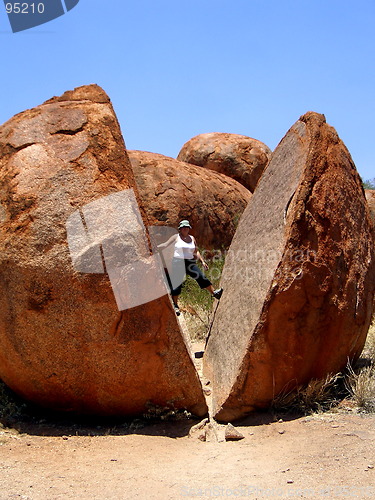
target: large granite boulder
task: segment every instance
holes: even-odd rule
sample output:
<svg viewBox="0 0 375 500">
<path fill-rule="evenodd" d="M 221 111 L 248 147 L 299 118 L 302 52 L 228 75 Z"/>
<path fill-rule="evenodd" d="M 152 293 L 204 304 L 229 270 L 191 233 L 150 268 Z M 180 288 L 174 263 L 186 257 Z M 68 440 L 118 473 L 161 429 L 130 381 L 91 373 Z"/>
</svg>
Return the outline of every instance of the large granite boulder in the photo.
<svg viewBox="0 0 375 500">
<path fill-rule="evenodd" d="M 319 379 L 330 373 L 337 373 L 361 353 L 372 316 L 375 281 L 375 260 L 370 218 L 360 179 L 349 153 L 333 128 L 326 124 L 324 116 L 310 112 L 300 118 L 288 132 L 275 151 L 243 215 L 229 250 L 221 282 L 224 293 L 218 306 L 204 357 L 205 375 L 211 379 L 213 388 L 213 413 L 219 421 L 234 420 L 257 408 L 267 407 L 275 397 L 315 378 Z"/>
<path fill-rule="evenodd" d="M 253 192 L 261 175 L 269 160 L 272 151 L 263 143 L 255 139 L 242 135 L 226 133 L 206 133 L 194 137 L 184 144 L 178 156 L 178 160 L 216 171 L 231 177 Z"/>
<path fill-rule="evenodd" d="M 161 224 L 177 228 L 179 220 L 188 219 L 193 227 L 192 232 L 195 236 L 200 247 L 211 250 L 216 249 L 228 248 L 235 232 L 239 220 L 252 194 L 240 184 L 224 175 L 181 162 L 159 154 L 139 151 L 127 151 L 132 164 L 142 204 L 145 208 L 150 224 L 157 226 Z"/>
<path fill-rule="evenodd" d="M 17 115 L 0 127 L 0 376 L 7 385 L 27 399 L 53 409 L 105 415 L 128 415 L 142 413 L 154 407 L 185 408 L 201 416 L 207 411 L 200 382 L 185 340 L 177 322 L 170 299 L 150 253 L 143 208 L 139 209 L 134 177 L 117 120 L 108 96 L 98 87 L 93 85 L 79 88 L 52 99 L 38 107 Z"/>
<path fill-rule="evenodd" d="M 371 217 L 374 224 L 375 226 L 375 190 L 365 190 L 365 194 L 369 208 L 370 208 Z"/>
</svg>

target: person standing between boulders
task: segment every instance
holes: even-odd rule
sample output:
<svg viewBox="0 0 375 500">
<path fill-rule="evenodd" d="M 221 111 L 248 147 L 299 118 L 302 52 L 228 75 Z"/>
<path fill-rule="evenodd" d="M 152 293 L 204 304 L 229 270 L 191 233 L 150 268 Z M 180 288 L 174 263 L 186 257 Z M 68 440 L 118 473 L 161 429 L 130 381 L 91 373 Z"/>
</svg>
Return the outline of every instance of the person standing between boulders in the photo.
<svg viewBox="0 0 375 500">
<path fill-rule="evenodd" d="M 204 269 L 207 270 L 208 266 L 202 257 L 198 249 L 195 238 L 189 234 L 191 226 L 188 220 L 182 220 L 178 227 L 179 233 L 173 236 L 166 242 L 158 246 L 158 249 L 167 248 L 169 245 L 174 244 L 174 251 L 169 279 L 173 303 L 176 314 L 180 316 L 180 310 L 178 304 L 178 298 L 181 293 L 184 280 L 186 274 L 196 280 L 201 289 L 206 289 L 214 297 L 219 300 L 223 292 L 222 288 L 214 290 L 213 286 L 209 279 L 205 276 L 204 272 L 197 266 L 197 259 L 201 262 Z"/>
</svg>

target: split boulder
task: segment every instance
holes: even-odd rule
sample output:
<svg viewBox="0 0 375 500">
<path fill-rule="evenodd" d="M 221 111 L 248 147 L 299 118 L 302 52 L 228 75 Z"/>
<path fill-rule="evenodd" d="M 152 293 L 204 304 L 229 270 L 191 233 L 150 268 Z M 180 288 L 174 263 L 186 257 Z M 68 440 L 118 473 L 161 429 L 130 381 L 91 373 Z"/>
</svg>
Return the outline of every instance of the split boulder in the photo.
<svg viewBox="0 0 375 500">
<path fill-rule="evenodd" d="M 7 385 L 26 399 L 51 409 L 103 415 L 132 415 L 146 412 L 156 407 L 185 408 L 198 415 L 204 415 L 207 410 L 200 382 L 185 340 L 177 322 L 170 299 L 159 278 L 150 252 L 146 228 L 148 223 L 138 197 L 134 177 L 117 120 L 108 96 L 99 86 L 93 85 L 75 89 L 10 119 L 0 129 L 0 376 Z"/>
<path fill-rule="evenodd" d="M 205 249 L 217 249 L 228 248 L 235 232 L 239 220 L 252 194 L 240 184 L 224 175 L 194 166 L 160 154 L 138 151 L 128 151 L 128 155 L 131 161 L 141 200 L 151 225 L 164 225 L 177 228 L 179 221 L 183 219 L 188 219 L 192 225 L 192 234 L 196 237 L 198 245 Z"/>
<path fill-rule="evenodd" d="M 178 156 L 178 160 L 216 171 L 226 175 L 234 179 L 253 192 L 261 175 L 269 160 L 272 151 L 262 142 L 252 138 L 242 135 L 226 133 L 206 133 L 194 137 L 184 144 Z"/>
<path fill-rule="evenodd" d="M 220 421 L 232 421 L 256 409 L 269 406 L 274 398 L 314 379 L 320 379 L 331 373 L 336 373 L 361 354 L 372 316 L 375 281 L 375 262 L 370 218 L 360 179 L 349 153 L 334 129 L 327 124 L 323 115 L 310 112 L 300 118 L 288 132 L 275 151 L 242 217 L 228 253 L 221 282 L 224 293 L 218 306 L 204 357 L 204 374 L 211 380 L 213 389 L 213 415 Z"/>
</svg>

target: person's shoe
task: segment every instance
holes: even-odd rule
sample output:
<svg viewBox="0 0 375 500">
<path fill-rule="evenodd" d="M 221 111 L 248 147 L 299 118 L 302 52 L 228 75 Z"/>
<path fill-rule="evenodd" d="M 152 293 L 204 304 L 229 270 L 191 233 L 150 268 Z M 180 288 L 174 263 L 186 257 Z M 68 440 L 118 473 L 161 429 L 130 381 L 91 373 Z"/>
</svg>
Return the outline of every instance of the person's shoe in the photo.
<svg viewBox="0 0 375 500">
<path fill-rule="evenodd" d="M 221 297 L 223 292 L 223 288 L 222 288 L 215 290 L 213 294 L 213 295 L 218 301 Z"/>
<path fill-rule="evenodd" d="M 179 308 L 178 305 L 174 305 L 174 310 L 177 316 L 179 316 L 181 313 Z"/>
</svg>

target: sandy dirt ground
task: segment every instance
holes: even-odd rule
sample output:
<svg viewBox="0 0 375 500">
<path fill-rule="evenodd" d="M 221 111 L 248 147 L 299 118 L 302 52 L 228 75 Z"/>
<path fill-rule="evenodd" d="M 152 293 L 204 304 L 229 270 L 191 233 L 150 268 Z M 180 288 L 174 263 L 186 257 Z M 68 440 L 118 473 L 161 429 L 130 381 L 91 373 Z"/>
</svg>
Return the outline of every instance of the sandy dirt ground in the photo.
<svg viewBox="0 0 375 500">
<path fill-rule="evenodd" d="M 82 499 L 162 499 L 201 498 L 273 499 L 304 498 L 316 499 L 375 498 L 375 416 L 357 414 L 349 409 L 305 417 L 281 417 L 266 413 L 250 416 L 235 427 L 245 436 L 241 441 L 203 442 L 198 439 L 198 434 L 188 437 L 191 427 L 197 424 L 197 420 L 183 420 L 145 424 L 136 420 L 131 424 L 110 427 L 106 425 L 58 424 L 47 421 L 18 425 L 18 430 L 0 426 L 0 500 L 20 499 L 29 500 Z M 196 360 L 197 370 L 201 371 L 201 361 Z M 198 353 L 202 345 L 196 345 L 194 350 Z"/>
<path fill-rule="evenodd" d="M 310 498 L 314 499 L 375 498 L 375 417 L 334 413 L 274 422 L 269 415 L 249 418 L 236 428 L 245 436 L 243 440 L 234 442 L 203 442 L 188 436 L 189 428 L 197 422 L 187 421 L 160 423 L 111 435 L 101 429 L 91 429 L 95 436 L 69 434 L 69 429 L 50 428 L 44 424 L 23 434 L 9 429 L 0 429 L 0 500 L 17 499 L 33 500 L 46 499 L 114 499 L 245 498 L 259 499 Z"/>
</svg>

